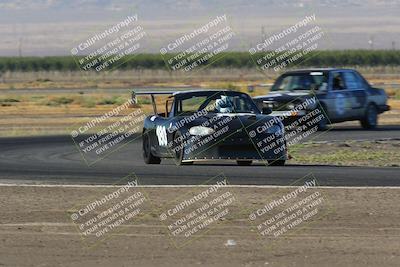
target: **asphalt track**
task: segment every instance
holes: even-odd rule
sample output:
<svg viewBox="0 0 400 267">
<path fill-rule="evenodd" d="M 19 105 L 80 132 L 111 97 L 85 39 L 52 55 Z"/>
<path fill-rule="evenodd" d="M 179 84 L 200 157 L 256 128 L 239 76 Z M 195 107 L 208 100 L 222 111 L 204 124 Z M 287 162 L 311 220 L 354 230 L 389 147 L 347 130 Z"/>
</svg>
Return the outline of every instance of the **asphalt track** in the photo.
<svg viewBox="0 0 400 267">
<path fill-rule="evenodd" d="M 226 162 L 203 163 L 190 166 L 176 166 L 172 160 L 164 160 L 161 165 L 145 165 L 141 155 L 141 139 L 130 142 L 114 153 L 92 165 L 88 166 L 74 145 L 70 136 L 48 136 L 44 137 L 0 138 L 0 183 L 27 184 L 114 184 L 130 173 L 135 173 L 139 179 L 139 183 L 145 185 L 194 185 L 203 184 L 216 175 L 223 173 L 227 178 L 230 184 L 241 185 L 288 185 L 308 174 L 313 173 L 321 186 L 400 186 L 400 168 L 392 167 L 384 168 L 323 166 L 289 165 L 282 167 L 274 167 L 258 164 L 251 166 L 238 166 L 234 163 Z M 349 127 L 335 128 L 317 137 L 313 141 L 375 139 L 400 138 L 400 126 L 386 126 L 374 131 L 367 131 L 361 130 L 357 127 Z"/>
</svg>

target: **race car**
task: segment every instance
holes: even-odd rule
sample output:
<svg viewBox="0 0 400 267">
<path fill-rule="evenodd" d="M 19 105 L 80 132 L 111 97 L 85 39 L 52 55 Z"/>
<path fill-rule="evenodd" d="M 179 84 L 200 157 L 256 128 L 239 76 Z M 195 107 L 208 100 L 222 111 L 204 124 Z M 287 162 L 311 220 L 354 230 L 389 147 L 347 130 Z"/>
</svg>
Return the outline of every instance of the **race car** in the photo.
<svg viewBox="0 0 400 267">
<path fill-rule="evenodd" d="M 327 129 L 327 124 L 348 121 L 359 120 L 363 128 L 368 129 L 372 129 L 376 127 L 378 123 L 378 114 L 390 110 L 390 106 L 387 105 L 387 96 L 384 90 L 372 87 L 363 77 L 360 73 L 351 69 L 338 69 L 332 68 L 328 69 L 310 69 L 289 71 L 281 75 L 274 83 L 271 90 L 268 95 L 253 97 L 259 107 L 268 106 L 273 110 L 271 115 L 278 116 L 284 112 L 288 113 L 295 106 L 310 100 L 316 100 L 301 111 L 291 112 L 291 116 L 286 116 L 283 122 L 286 126 L 294 120 L 306 115 L 316 109 L 320 109 L 325 116 L 318 123 L 318 129 L 323 130 Z"/>
<path fill-rule="evenodd" d="M 245 93 L 221 90 L 193 90 L 173 92 L 174 91 L 133 92 L 133 101 L 137 104 L 137 97 L 141 95 L 150 95 L 153 108 L 153 114 L 146 117 L 142 131 L 143 143 L 143 156 L 146 164 L 160 164 L 162 158 L 173 158 L 177 165 L 187 165 L 197 161 L 234 160 L 239 165 L 251 165 L 254 160 L 263 161 L 271 165 L 283 166 L 288 156 L 284 134 L 284 125 L 267 114 L 271 112 L 267 107 L 262 113 L 257 107 L 250 96 Z M 168 95 L 163 112 L 158 111 L 155 99 L 159 95 Z"/>
</svg>

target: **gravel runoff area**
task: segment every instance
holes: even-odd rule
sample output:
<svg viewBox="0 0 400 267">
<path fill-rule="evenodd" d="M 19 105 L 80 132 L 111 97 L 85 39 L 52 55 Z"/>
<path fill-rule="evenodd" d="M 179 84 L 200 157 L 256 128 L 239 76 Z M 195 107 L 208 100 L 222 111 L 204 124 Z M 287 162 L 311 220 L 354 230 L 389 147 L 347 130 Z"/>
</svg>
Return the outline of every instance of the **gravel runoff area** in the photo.
<svg viewBox="0 0 400 267">
<path fill-rule="evenodd" d="M 400 261 L 400 205 L 400 188 L 344 188 L 305 187 L 306 183 L 293 187 L 230 187 L 216 184 L 215 186 L 203 187 L 132 187 L 56 186 L 0 186 L 0 266 L 227 266 L 398 266 Z M 195 232 L 193 223 L 189 228 L 182 228 L 189 221 L 200 217 L 203 210 L 216 219 Z M 88 223 L 92 217 L 106 222 L 95 231 L 86 232 L 93 224 Z M 121 211 L 125 210 L 126 221 L 105 221 Z M 97 236 L 101 227 L 110 229 Z M 273 209 L 270 203 L 280 202 Z M 198 197 L 205 192 L 209 192 L 208 196 Z M 251 214 L 257 218 L 251 220 Z M 293 218 L 295 212 L 298 216 Z"/>
</svg>

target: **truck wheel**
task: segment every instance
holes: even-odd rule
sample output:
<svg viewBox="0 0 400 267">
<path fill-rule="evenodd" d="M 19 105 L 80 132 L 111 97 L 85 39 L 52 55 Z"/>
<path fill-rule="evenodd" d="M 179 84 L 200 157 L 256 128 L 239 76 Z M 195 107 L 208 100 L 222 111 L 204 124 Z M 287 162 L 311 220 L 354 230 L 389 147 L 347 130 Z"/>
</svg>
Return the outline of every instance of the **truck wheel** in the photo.
<svg viewBox="0 0 400 267">
<path fill-rule="evenodd" d="M 250 160 L 237 160 L 237 164 L 240 166 L 250 166 L 252 163 L 252 161 Z"/>
<path fill-rule="evenodd" d="M 150 138 L 148 134 L 147 133 L 143 133 L 142 137 L 143 139 L 143 154 L 144 162 L 147 164 L 160 164 L 161 162 L 161 158 L 157 157 L 152 155 L 151 151 L 151 147 Z"/>
<path fill-rule="evenodd" d="M 268 160 L 269 167 L 270 166 L 284 166 L 285 164 L 285 160 Z"/>
<path fill-rule="evenodd" d="M 372 129 L 376 128 L 377 124 L 378 114 L 376 106 L 373 104 L 369 104 L 365 113 L 365 114 L 364 118 L 359 122 L 361 122 L 361 126 L 365 129 Z"/>
<path fill-rule="evenodd" d="M 180 140 L 182 135 L 181 134 L 180 132 L 176 132 L 175 136 L 174 137 L 174 143 L 176 144 L 176 148 L 174 152 L 174 158 L 177 165 L 191 165 L 194 163 L 192 162 L 183 162 L 183 158 L 184 148 L 181 141 L 178 140 Z"/>
</svg>

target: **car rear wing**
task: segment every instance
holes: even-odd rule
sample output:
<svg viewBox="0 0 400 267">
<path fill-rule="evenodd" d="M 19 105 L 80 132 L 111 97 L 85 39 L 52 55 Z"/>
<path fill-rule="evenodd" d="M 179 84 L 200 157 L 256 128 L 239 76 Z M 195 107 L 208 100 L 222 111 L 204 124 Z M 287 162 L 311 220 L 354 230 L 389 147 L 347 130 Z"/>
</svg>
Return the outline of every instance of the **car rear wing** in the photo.
<svg viewBox="0 0 400 267">
<path fill-rule="evenodd" d="M 174 91 L 136 91 L 132 91 L 132 99 L 133 103 L 137 103 L 137 96 L 140 95 L 150 95 L 153 108 L 154 114 L 158 114 L 157 109 L 157 107 L 155 99 L 155 95 L 172 95 L 176 92 Z"/>
</svg>

